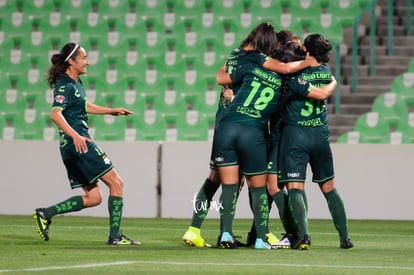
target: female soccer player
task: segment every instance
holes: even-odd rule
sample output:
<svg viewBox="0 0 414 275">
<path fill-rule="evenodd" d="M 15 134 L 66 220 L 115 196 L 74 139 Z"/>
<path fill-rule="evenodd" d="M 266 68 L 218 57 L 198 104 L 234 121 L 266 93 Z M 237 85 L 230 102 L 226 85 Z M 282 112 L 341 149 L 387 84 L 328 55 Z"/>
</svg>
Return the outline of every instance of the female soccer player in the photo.
<svg viewBox="0 0 414 275">
<path fill-rule="evenodd" d="M 336 228 L 339 233 L 340 247 L 344 249 L 353 248 L 353 243 L 349 237 L 346 213 L 342 199 L 335 187 L 333 161 L 329 138 L 326 97 L 322 97 L 316 100 L 293 95 L 296 88 L 290 86 L 290 93 L 287 98 L 287 103 L 282 122 L 282 134 L 280 143 L 279 162 L 281 173 L 280 183 L 287 185 L 289 205 L 298 230 L 298 239 L 291 247 L 295 249 L 306 250 L 310 249 L 311 241 L 308 229 L 307 214 L 307 202 L 304 189 L 304 185 L 306 178 L 306 170 L 309 162 L 313 173 L 312 181 L 318 183 L 325 197 Z M 322 87 L 331 81 L 332 75 L 330 69 L 325 63 L 329 61 L 329 52 L 332 48 L 331 43 L 319 34 L 310 34 L 304 39 L 303 49 L 318 60 L 318 64 L 302 71 L 291 80 L 290 85 L 310 85 L 318 87 Z"/>
<path fill-rule="evenodd" d="M 86 68 L 89 63 L 85 49 L 74 43 L 68 43 L 61 49 L 60 53 L 54 54 L 51 59 L 52 66 L 49 70 L 48 81 L 50 87 L 54 89 L 54 99 L 50 116 L 59 129 L 60 139 L 60 151 L 72 189 L 81 187 L 86 193 L 82 196 L 75 196 L 49 207 L 35 209 L 34 216 L 40 236 L 45 241 L 49 241 L 49 227 L 53 216 L 70 212 L 79 211 L 85 208 L 99 205 L 103 199 L 98 182 L 99 178 L 107 185 L 110 191 L 108 200 L 109 218 L 109 236 L 106 244 L 113 245 L 135 245 L 140 243 L 130 239 L 121 233 L 120 228 L 122 216 L 123 200 L 123 181 L 115 169 L 113 164 L 104 151 L 93 142 L 88 132 L 88 114 L 109 114 L 115 116 L 133 114 L 129 110 L 122 108 L 109 108 L 96 105 L 88 101 L 79 76 L 87 72 Z"/>
</svg>

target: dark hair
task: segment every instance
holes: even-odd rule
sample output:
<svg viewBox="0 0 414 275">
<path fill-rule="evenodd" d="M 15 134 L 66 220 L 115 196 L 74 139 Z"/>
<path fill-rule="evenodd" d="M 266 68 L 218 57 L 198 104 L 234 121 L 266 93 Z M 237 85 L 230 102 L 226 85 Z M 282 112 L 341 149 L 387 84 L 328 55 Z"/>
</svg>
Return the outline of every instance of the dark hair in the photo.
<svg viewBox="0 0 414 275">
<path fill-rule="evenodd" d="M 75 59 L 81 47 L 77 44 L 72 42 L 65 45 L 64 45 L 60 52 L 52 55 L 52 56 L 50 61 L 52 65 L 49 69 L 48 74 L 48 78 L 47 80 L 50 87 L 53 88 L 57 78 L 61 75 L 64 74 L 66 70 L 69 66 L 68 60 L 71 59 Z"/>
<path fill-rule="evenodd" d="M 332 48 L 332 45 L 329 40 L 325 39 L 321 34 L 310 34 L 305 38 L 304 43 L 304 45 L 311 56 L 313 56 L 318 62 L 322 62 L 325 63 L 329 61 L 329 52 Z"/>
<path fill-rule="evenodd" d="M 286 44 L 291 43 L 296 39 L 300 39 L 298 35 L 294 32 L 289 30 L 282 30 L 277 33 L 278 45 L 278 47 L 284 47 Z"/>
<path fill-rule="evenodd" d="M 251 31 L 248 36 L 244 39 L 240 45 L 240 47 L 244 47 L 250 45 L 253 47 L 253 51 L 257 51 L 263 53 L 267 55 L 271 55 L 271 54 L 276 47 L 278 42 L 276 34 L 274 30 L 273 24 L 269 22 L 265 22 L 260 24 Z"/>
<path fill-rule="evenodd" d="M 272 57 L 280 61 L 285 63 L 295 61 L 304 60 L 306 57 L 306 52 L 302 50 L 300 46 L 294 43 L 285 43 L 285 45 L 277 49 L 273 52 Z M 279 113 L 280 117 L 283 117 L 285 109 L 288 103 L 287 95 L 290 88 L 290 83 L 291 75 L 281 75 L 282 79 L 281 93 L 280 102 L 280 111 Z M 277 122 L 271 121 L 271 125 Z"/>
</svg>

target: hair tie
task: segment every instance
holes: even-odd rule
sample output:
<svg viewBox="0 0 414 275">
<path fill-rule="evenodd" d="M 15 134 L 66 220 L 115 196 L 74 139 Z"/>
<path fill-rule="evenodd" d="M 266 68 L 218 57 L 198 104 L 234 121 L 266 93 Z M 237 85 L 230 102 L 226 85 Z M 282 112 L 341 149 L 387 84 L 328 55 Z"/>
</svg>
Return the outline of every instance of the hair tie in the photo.
<svg viewBox="0 0 414 275">
<path fill-rule="evenodd" d="M 69 60 L 74 53 L 79 47 L 79 46 L 77 43 L 74 48 L 66 58 L 65 61 L 66 62 Z"/>
</svg>

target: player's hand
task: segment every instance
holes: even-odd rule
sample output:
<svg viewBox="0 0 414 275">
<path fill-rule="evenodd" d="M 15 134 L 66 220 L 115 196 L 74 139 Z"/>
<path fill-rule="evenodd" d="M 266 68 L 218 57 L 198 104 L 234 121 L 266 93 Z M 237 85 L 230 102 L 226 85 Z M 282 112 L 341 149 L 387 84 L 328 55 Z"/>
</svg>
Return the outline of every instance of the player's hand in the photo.
<svg viewBox="0 0 414 275">
<path fill-rule="evenodd" d="M 73 140 L 75 147 L 76 152 L 81 153 L 79 154 L 87 153 L 88 151 L 87 142 L 91 142 L 91 141 L 88 137 L 80 136 L 82 135 L 78 135 L 74 137 Z"/>
<path fill-rule="evenodd" d="M 234 93 L 232 89 L 231 89 L 226 85 L 224 86 L 222 86 L 222 90 L 223 96 L 226 100 L 226 101 L 231 102 L 232 102 L 232 101 L 234 97 Z"/>
<path fill-rule="evenodd" d="M 120 115 L 127 116 L 133 114 L 133 112 L 124 108 L 120 107 L 118 108 L 113 108 L 110 113 L 111 115 L 116 116 L 122 116 Z"/>
</svg>

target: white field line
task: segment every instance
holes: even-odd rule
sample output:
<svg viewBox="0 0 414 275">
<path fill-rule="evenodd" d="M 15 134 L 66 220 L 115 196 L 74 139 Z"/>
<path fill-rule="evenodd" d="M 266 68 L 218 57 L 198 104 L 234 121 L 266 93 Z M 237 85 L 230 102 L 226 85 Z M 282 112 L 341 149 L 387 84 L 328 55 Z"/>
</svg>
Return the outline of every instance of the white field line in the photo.
<svg viewBox="0 0 414 275">
<path fill-rule="evenodd" d="M 213 262 L 197 263 L 184 262 L 168 261 L 117 261 L 119 262 L 96 263 L 92 263 L 83 265 L 61 266 L 39 267 L 19 269 L 6 269 L 0 270 L 0 273 L 15 272 L 39 272 L 53 270 L 83 269 L 88 269 L 109 266 L 114 266 L 139 264 L 141 265 L 145 264 L 150 265 L 177 265 L 175 266 L 183 265 L 187 266 L 191 265 L 198 266 L 235 266 L 239 267 L 248 266 L 256 266 L 281 267 L 310 268 L 340 269 L 359 270 L 357 269 L 366 270 L 372 269 L 375 270 L 379 269 L 382 270 L 399 270 L 414 271 L 414 266 L 403 267 L 399 266 L 378 266 L 374 265 L 360 266 L 332 265 L 321 265 L 299 264 L 270 263 L 265 264 L 263 263 L 258 264 L 254 263 L 217 263 Z"/>
</svg>

